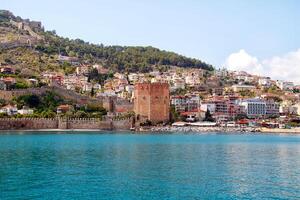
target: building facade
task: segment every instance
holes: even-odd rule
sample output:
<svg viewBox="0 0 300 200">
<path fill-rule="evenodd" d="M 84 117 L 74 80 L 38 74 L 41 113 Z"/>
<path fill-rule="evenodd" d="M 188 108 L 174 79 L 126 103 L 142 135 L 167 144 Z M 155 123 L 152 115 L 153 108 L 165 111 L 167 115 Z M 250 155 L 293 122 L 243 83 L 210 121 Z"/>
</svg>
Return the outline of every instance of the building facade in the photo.
<svg viewBox="0 0 300 200">
<path fill-rule="evenodd" d="M 267 109 L 266 102 L 260 99 L 246 99 L 248 100 L 243 100 L 241 103 L 242 106 L 244 106 L 246 114 L 249 118 L 263 117 L 266 116 L 267 112 Z"/>
</svg>

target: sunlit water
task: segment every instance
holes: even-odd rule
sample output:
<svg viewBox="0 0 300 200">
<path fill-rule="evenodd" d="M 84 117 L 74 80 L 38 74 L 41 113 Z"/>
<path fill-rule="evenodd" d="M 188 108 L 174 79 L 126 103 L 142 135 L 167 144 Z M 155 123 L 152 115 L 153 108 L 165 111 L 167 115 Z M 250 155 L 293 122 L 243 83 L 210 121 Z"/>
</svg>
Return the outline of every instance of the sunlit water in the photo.
<svg viewBox="0 0 300 200">
<path fill-rule="evenodd" d="M 237 134 L 225 135 L 220 134 L 184 135 L 144 135 L 122 134 L 94 134 L 90 133 L 66 134 L 27 133 L 26 135 L 15 134 L 11 135 L 0 135 L 0 199 L 104 199 L 212 199 L 300 199 L 300 136 L 292 135 L 241 135 Z"/>
</svg>

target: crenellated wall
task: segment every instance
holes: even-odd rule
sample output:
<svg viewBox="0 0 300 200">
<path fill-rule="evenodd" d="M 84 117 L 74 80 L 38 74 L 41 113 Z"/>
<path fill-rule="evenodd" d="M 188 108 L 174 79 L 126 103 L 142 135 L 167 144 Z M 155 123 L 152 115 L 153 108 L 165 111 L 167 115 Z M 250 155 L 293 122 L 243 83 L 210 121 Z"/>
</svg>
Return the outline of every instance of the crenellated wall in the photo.
<svg viewBox="0 0 300 200">
<path fill-rule="evenodd" d="M 133 127 L 133 123 L 131 118 L 123 120 L 120 120 L 112 121 L 112 129 L 115 130 L 130 130 L 131 127 Z"/>
<path fill-rule="evenodd" d="M 19 118 L 15 119 L 5 118 L 0 118 L 0 130 L 12 130 L 31 129 L 57 129 L 58 127 L 58 120 L 56 119 L 35 118 Z"/>
<path fill-rule="evenodd" d="M 55 119 L 37 118 L 0 118 L 0 130 L 23 130 L 46 129 L 88 129 L 111 130 L 130 130 L 132 123 L 132 119 L 116 120 L 112 120 L 108 119 L 108 120 L 93 119 L 86 119 L 80 118 L 76 119 L 54 118 Z"/>
<path fill-rule="evenodd" d="M 112 121 L 107 120 L 103 121 L 102 121 L 99 119 L 69 119 L 67 122 L 67 129 L 97 129 L 108 130 L 112 130 Z"/>
</svg>

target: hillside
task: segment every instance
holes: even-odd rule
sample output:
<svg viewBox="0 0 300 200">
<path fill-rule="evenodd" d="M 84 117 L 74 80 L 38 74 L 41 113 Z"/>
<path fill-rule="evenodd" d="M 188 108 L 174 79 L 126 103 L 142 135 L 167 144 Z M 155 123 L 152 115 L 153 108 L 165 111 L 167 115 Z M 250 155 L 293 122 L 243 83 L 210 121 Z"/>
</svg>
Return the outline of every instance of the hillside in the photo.
<svg viewBox="0 0 300 200">
<path fill-rule="evenodd" d="M 150 71 L 154 68 L 163 70 L 171 66 L 186 68 L 199 68 L 209 70 L 213 70 L 212 66 L 199 60 L 185 57 L 172 52 L 165 51 L 152 47 L 137 47 L 115 46 L 108 46 L 92 44 L 79 39 L 74 40 L 58 36 L 54 31 L 44 31 L 41 22 L 37 22 L 23 19 L 15 16 L 9 11 L 0 10 L 0 62 L 3 64 L 17 65 L 22 68 L 25 67 L 38 73 L 45 70 L 65 70 L 66 63 L 58 62 L 59 55 L 72 57 L 78 59 L 79 63 L 91 64 L 98 63 L 115 72 L 146 72 Z"/>
</svg>

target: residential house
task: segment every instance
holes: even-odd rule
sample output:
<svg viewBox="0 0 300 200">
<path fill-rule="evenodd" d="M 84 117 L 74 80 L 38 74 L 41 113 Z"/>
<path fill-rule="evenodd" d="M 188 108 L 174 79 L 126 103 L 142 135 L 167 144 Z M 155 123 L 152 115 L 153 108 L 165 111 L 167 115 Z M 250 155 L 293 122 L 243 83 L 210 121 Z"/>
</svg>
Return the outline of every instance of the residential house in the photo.
<svg viewBox="0 0 300 200">
<path fill-rule="evenodd" d="M 176 111 L 179 112 L 185 112 L 189 111 L 198 110 L 200 109 L 201 101 L 200 96 L 195 94 L 188 94 L 190 95 L 180 96 L 171 96 L 171 105 L 173 105 L 174 106 Z"/>
<path fill-rule="evenodd" d="M 66 113 L 70 111 L 73 111 L 74 109 L 72 105 L 65 104 L 67 105 L 61 105 L 57 107 L 57 113 L 60 114 Z"/>
<path fill-rule="evenodd" d="M 59 55 L 57 60 L 62 63 L 65 62 L 71 63 L 73 65 L 79 65 L 80 63 L 79 64 L 79 59 L 76 57 L 65 56 Z"/>
<path fill-rule="evenodd" d="M 234 92 L 249 91 L 253 91 L 257 88 L 255 86 L 249 85 L 243 85 L 237 84 L 239 85 L 233 85 L 232 88 Z"/>
<path fill-rule="evenodd" d="M 0 80 L 0 90 L 7 90 L 7 87 L 3 80 Z"/>
<path fill-rule="evenodd" d="M 185 96 L 171 96 L 171 105 L 174 106 L 176 111 L 179 112 L 185 112 L 186 110 L 187 100 Z"/>
<path fill-rule="evenodd" d="M 65 77 L 61 75 L 58 75 L 50 77 L 50 84 L 52 85 L 56 85 L 63 86 L 64 78 Z"/>
<path fill-rule="evenodd" d="M 228 76 L 228 72 L 224 67 L 223 69 L 219 69 L 215 70 L 215 76 L 220 78 Z"/>
<path fill-rule="evenodd" d="M 5 106 L 0 109 L 0 113 L 4 113 L 8 115 L 14 115 L 18 113 L 18 109 L 17 109 L 16 105 L 7 105 Z"/>
<path fill-rule="evenodd" d="M 173 87 L 172 85 L 171 90 L 184 89 L 185 89 L 185 81 L 181 78 L 175 78 L 177 79 L 173 79 Z"/>
<path fill-rule="evenodd" d="M 33 114 L 34 111 L 32 111 L 34 110 L 27 107 L 23 107 L 23 108 L 18 110 L 17 112 L 20 114 L 24 115 L 28 115 Z"/>
<path fill-rule="evenodd" d="M 258 84 L 261 86 L 267 87 L 271 86 L 272 82 L 270 78 L 268 77 L 261 77 L 260 79 L 259 77 Z"/>
<path fill-rule="evenodd" d="M 81 66 L 77 66 L 76 69 L 76 74 L 79 75 L 83 75 L 87 76 L 89 74 L 90 70 L 91 67 L 87 65 L 79 65 Z"/>
<path fill-rule="evenodd" d="M 137 82 L 139 79 L 139 75 L 136 73 L 130 73 L 128 76 L 128 80 L 133 83 Z"/>
<path fill-rule="evenodd" d="M 82 92 L 91 92 L 93 87 L 93 83 L 87 82 L 83 84 L 82 88 Z"/>
<path fill-rule="evenodd" d="M 12 77 L 4 77 L 6 78 L 1 78 L 0 81 L 3 82 L 2 87 L 3 88 L 6 90 L 13 88 L 13 87 L 16 83 L 16 79 Z M 5 87 L 4 85 L 5 83 Z"/>
<path fill-rule="evenodd" d="M 11 67 L 5 66 L 7 67 L 1 67 L 0 72 L 3 74 L 14 74 L 15 72 L 13 68 Z"/>
<path fill-rule="evenodd" d="M 294 86 L 294 83 L 293 82 L 283 81 L 277 81 L 276 84 L 281 90 L 293 90 Z"/>
<path fill-rule="evenodd" d="M 114 77 L 118 79 L 125 79 L 126 77 L 124 74 L 120 73 L 118 73 L 118 72 L 114 74 Z"/>
</svg>

